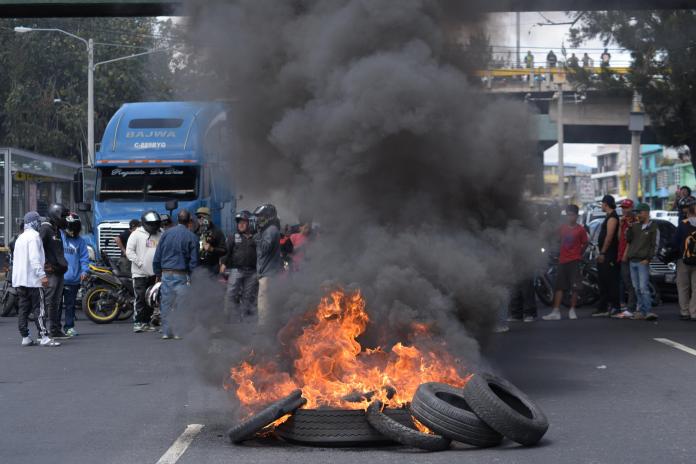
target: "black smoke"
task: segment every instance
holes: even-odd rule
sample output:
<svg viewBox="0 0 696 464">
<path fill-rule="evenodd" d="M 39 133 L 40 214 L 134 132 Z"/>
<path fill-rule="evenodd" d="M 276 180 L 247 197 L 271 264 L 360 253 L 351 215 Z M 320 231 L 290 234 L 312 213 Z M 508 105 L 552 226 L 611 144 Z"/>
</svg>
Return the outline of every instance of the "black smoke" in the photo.
<svg viewBox="0 0 696 464">
<path fill-rule="evenodd" d="M 523 194 L 534 148 L 528 110 L 521 104 L 501 100 L 484 93 L 468 73 L 471 65 L 460 51 L 467 36 L 485 27 L 485 18 L 459 1 L 411 0 L 245 0 L 233 2 L 191 2 L 188 6 L 188 33 L 201 74 L 198 98 L 223 98 L 233 102 L 233 132 L 240 142 L 230 153 L 230 174 L 240 193 L 258 198 L 281 199 L 287 214 L 311 214 L 322 230 L 310 247 L 300 273 L 276 282 L 273 324 L 250 333 L 243 329 L 234 332 L 235 350 L 215 369 L 224 371 L 249 350 L 269 355 L 284 351 L 275 334 L 288 319 L 315 306 L 327 287 L 339 285 L 361 288 L 373 322 L 364 343 L 388 345 L 401 337 L 411 321 L 431 322 L 450 345 L 453 353 L 471 362 L 478 362 L 478 339 L 491 329 L 514 281 L 531 270 L 535 235 L 522 225 L 526 212 Z M 220 311 L 220 303 L 205 302 L 197 311 Z"/>
</svg>

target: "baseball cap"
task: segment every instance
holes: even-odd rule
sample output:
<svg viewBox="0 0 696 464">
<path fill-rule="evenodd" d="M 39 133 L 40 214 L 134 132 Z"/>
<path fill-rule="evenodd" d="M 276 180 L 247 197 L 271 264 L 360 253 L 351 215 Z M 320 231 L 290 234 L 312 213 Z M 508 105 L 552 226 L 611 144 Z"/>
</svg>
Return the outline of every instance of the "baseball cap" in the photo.
<svg viewBox="0 0 696 464">
<path fill-rule="evenodd" d="M 39 214 L 35 211 L 30 211 L 25 214 L 24 219 L 24 224 L 30 224 L 35 221 L 41 221 L 41 218 Z"/>
<path fill-rule="evenodd" d="M 648 204 L 644 203 L 639 203 L 636 208 L 637 213 L 638 212 L 645 211 L 650 211 L 650 207 Z"/>
<path fill-rule="evenodd" d="M 633 200 L 629 199 L 625 199 L 620 202 L 620 207 L 625 208 L 629 208 L 629 209 L 634 207 L 634 203 Z"/>
<path fill-rule="evenodd" d="M 616 208 L 616 205 L 614 197 L 611 195 L 605 195 L 600 202 L 605 203 L 610 207 L 613 208 Z"/>
</svg>

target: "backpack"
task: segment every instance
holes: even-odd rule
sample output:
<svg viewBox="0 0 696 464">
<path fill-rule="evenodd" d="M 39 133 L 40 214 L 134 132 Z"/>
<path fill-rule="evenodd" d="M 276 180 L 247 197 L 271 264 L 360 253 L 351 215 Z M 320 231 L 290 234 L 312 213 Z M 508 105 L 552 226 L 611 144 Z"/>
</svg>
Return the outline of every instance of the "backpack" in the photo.
<svg viewBox="0 0 696 464">
<path fill-rule="evenodd" d="M 696 227 L 689 226 L 689 232 L 684 242 L 683 263 L 687 265 L 696 265 Z"/>
</svg>

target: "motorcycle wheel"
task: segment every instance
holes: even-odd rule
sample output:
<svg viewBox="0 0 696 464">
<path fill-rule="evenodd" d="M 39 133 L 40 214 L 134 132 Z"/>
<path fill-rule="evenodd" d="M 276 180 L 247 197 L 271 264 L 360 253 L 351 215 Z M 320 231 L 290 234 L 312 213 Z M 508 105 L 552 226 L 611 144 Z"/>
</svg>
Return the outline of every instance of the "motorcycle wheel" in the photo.
<svg viewBox="0 0 696 464">
<path fill-rule="evenodd" d="M 596 275 L 592 273 L 588 273 L 582 276 L 582 287 L 578 295 L 577 307 L 588 306 L 594 305 L 599 300 L 599 283 Z M 571 296 L 570 292 L 564 292 L 562 303 L 564 307 L 570 307 L 571 300 Z"/>
<path fill-rule="evenodd" d="M 551 306 L 553 303 L 554 292 L 553 288 L 549 282 L 542 278 L 538 277 L 535 280 L 535 291 L 540 301 L 547 306 Z"/>
<path fill-rule="evenodd" d="M 2 309 L 1 317 L 10 317 L 14 315 L 17 315 L 18 311 L 17 300 L 17 295 L 7 292 L 4 299 Z"/>
<path fill-rule="evenodd" d="M 82 302 L 82 308 L 85 315 L 93 322 L 99 324 L 105 324 L 110 323 L 116 319 L 121 311 L 120 305 L 115 299 L 112 294 L 112 289 L 105 286 L 95 286 L 88 291 L 84 296 Z"/>
<path fill-rule="evenodd" d="M 133 317 L 134 310 L 131 305 L 127 307 L 124 307 L 119 313 L 117 318 L 120 322 L 121 321 L 127 320 Z"/>
</svg>

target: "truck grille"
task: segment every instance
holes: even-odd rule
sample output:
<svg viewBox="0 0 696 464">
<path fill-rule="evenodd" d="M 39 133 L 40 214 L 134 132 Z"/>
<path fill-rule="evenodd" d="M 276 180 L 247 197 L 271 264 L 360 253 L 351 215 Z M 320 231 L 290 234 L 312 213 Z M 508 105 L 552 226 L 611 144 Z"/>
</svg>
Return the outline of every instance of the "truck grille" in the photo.
<svg viewBox="0 0 696 464">
<path fill-rule="evenodd" d="M 98 242 L 100 250 L 105 250 L 109 257 L 113 260 L 118 260 L 122 253 L 116 244 L 115 239 L 120 233 L 128 229 L 128 223 L 103 223 L 98 225 Z"/>
<path fill-rule="evenodd" d="M 666 264 L 659 262 L 654 261 L 650 263 L 650 269 L 651 273 L 656 274 L 666 274 L 674 272 L 675 271 L 670 270 L 667 264 Z"/>
</svg>

